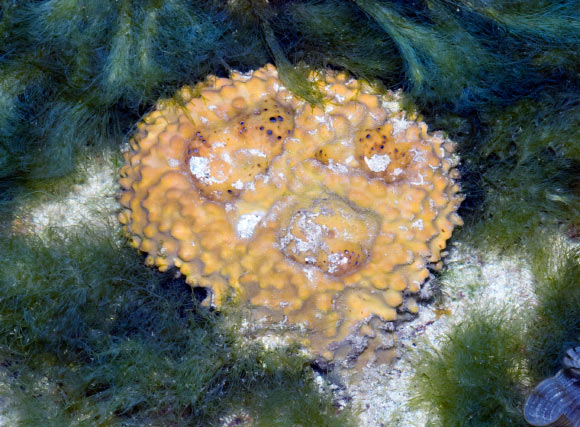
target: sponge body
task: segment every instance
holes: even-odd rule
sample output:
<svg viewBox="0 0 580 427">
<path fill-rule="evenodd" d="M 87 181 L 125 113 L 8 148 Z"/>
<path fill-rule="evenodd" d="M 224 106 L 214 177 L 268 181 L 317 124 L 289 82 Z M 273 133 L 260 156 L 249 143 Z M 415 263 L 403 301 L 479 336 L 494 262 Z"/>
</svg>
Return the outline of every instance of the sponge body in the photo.
<svg viewBox="0 0 580 427">
<path fill-rule="evenodd" d="M 228 295 L 244 299 L 273 318 L 284 318 L 288 323 L 305 325 L 313 352 L 332 358 L 339 344 L 354 334 L 364 334 L 371 319 L 394 320 L 403 306 L 411 312 L 418 309 L 410 295 L 419 291 L 421 284 L 428 276 L 427 264 L 438 262 L 454 227 L 462 222 L 455 213 L 462 199 L 454 179 L 454 145 L 440 134 L 428 134 L 426 124 L 414 120 L 401 110 L 395 93 L 377 94 L 369 85 L 339 73 L 312 73 L 310 79 L 324 96 L 323 106 L 312 106 L 289 92 L 278 78 L 277 70 L 271 65 L 247 74 L 233 73 L 229 79 L 211 77 L 196 86 L 181 89 L 181 103 L 164 101 L 139 124 L 121 172 L 123 210 L 119 217 L 135 247 L 149 254 L 146 262 L 163 270 L 176 265 L 191 285 L 207 286 L 212 292 L 212 304 L 219 306 Z"/>
</svg>

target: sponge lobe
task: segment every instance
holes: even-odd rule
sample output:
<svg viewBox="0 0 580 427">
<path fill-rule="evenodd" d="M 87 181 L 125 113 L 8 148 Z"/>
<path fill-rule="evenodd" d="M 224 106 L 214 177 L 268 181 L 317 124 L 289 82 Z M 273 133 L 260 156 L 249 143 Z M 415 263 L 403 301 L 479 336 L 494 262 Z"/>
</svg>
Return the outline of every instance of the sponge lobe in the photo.
<svg viewBox="0 0 580 427">
<path fill-rule="evenodd" d="M 322 199 L 316 199 L 308 208 L 300 208 L 293 212 L 290 218 L 288 226 L 282 228 L 280 244 L 283 253 L 289 258 L 305 266 L 315 266 L 324 273 L 337 277 L 350 274 L 362 268 L 370 256 L 380 225 L 380 219 L 370 212 L 364 212 L 336 197 L 327 197 Z"/>
<path fill-rule="evenodd" d="M 462 222 L 455 213 L 461 201 L 454 171 L 454 145 L 439 134 L 428 134 L 427 126 L 400 110 L 397 93 L 377 94 L 368 84 L 334 72 L 314 73 L 309 78 L 324 97 L 322 106 L 312 106 L 290 93 L 279 80 L 276 68 L 270 65 L 247 74 L 233 73 L 229 79 L 211 77 L 194 87 L 184 87 L 178 97 L 183 103 L 163 101 L 139 123 L 121 172 L 121 221 L 134 246 L 148 253 L 146 262 L 163 270 L 176 265 L 191 285 L 209 287 L 214 305 L 220 306 L 228 296 L 248 301 L 256 312 L 272 319 L 285 319 L 285 323 L 304 326 L 306 340 L 313 352 L 332 359 L 357 343 L 359 355 L 366 345 L 375 352 L 381 350 L 380 334 L 370 326 L 396 319 L 401 310 L 417 312 L 417 303 L 409 295 L 417 292 L 428 275 L 427 264 L 438 262 L 454 227 Z"/>
<path fill-rule="evenodd" d="M 189 160 L 189 168 L 198 189 L 205 197 L 218 201 L 229 201 L 239 196 L 243 190 L 252 184 L 256 176 L 265 172 L 273 158 L 282 152 L 283 140 L 293 132 L 293 114 L 271 99 L 267 99 L 251 108 L 244 111 L 227 121 L 221 121 L 212 125 L 199 128 L 188 142 L 187 153 Z"/>
</svg>

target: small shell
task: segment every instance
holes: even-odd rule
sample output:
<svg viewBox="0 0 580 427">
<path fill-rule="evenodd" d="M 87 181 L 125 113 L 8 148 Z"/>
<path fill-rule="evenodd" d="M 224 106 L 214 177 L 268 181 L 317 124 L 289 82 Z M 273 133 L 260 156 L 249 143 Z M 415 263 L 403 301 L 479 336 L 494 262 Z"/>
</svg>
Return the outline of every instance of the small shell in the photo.
<svg viewBox="0 0 580 427">
<path fill-rule="evenodd" d="M 580 347 L 575 347 L 577 348 L 572 348 L 567 351 L 562 363 L 563 368 L 570 371 L 571 375 L 577 378 L 580 378 Z"/>
<path fill-rule="evenodd" d="M 562 364 L 564 369 L 560 370 L 556 375 L 543 381 L 536 387 L 528 398 L 524 410 L 524 416 L 527 422 L 534 426 L 569 427 L 580 427 L 580 347 L 568 350 Z"/>
</svg>

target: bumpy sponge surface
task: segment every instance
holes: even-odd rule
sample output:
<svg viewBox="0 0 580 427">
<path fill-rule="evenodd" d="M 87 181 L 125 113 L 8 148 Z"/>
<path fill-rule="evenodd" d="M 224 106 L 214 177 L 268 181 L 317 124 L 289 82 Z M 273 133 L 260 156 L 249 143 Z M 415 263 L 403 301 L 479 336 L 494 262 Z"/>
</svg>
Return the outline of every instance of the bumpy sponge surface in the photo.
<svg viewBox="0 0 580 427">
<path fill-rule="evenodd" d="M 134 246 L 149 254 L 146 262 L 163 270 L 175 265 L 192 285 L 208 287 L 212 292 L 212 303 L 218 307 L 229 296 L 245 299 L 260 311 L 306 327 L 311 349 L 331 359 L 342 343 L 354 335 L 374 334 L 367 325 L 375 317 L 385 321 L 396 320 L 398 310 L 417 311 L 417 306 L 411 296 L 428 276 L 427 263 L 438 263 L 454 227 L 462 222 L 455 213 L 462 199 L 454 179 L 454 144 L 439 134 L 428 134 L 426 124 L 414 120 L 401 110 L 395 93 L 378 94 L 367 84 L 336 72 L 312 73 L 310 79 L 324 97 L 323 105 L 314 107 L 290 93 L 279 80 L 276 68 L 270 65 L 248 74 L 233 73 L 229 79 L 212 77 L 196 86 L 183 88 L 174 101 L 164 101 L 139 124 L 120 175 L 122 212 L 119 217 Z"/>
</svg>

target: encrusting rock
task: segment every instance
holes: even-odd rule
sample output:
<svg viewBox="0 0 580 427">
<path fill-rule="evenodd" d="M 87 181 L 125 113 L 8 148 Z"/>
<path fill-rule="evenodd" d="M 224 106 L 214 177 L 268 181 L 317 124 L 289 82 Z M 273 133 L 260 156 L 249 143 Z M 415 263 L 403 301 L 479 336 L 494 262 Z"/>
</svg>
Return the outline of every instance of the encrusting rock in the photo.
<svg viewBox="0 0 580 427">
<path fill-rule="evenodd" d="M 120 175 L 122 212 L 119 217 L 134 246 L 147 253 L 147 263 L 164 271 L 176 265 L 191 285 L 210 288 L 214 305 L 219 307 L 228 296 L 246 300 L 269 319 L 307 327 L 306 339 L 313 352 L 330 359 L 355 346 L 357 355 L 370 345 L 377 353 L 381 348 L 380 336 L 386 336 L 385 322 L 395 320 L 400 309 L 416 312 L 417 305 L 412 298 L 428 275 L 427 264 L 439 262 L 454 227 L 462 223 L 456 212 L 462 200 L 456 182 L 454 144 L 439 134 L 428 134 L 426 124 L 415 120 L 400 109 L 397 93 L 378 94 L 367 84 L 337 72 L 312 73 L 310 79 L 325 98 L 321 106 L 314 106 L 292 94 L 279 79 L 277 69 L 270 65 L 248 74 L 234 72 L 229 79 L 210 76 L 205 82 L 182 89 L 178 96 L 181 102 L 163 101 L 139 123 Z"/>
</svg>

